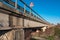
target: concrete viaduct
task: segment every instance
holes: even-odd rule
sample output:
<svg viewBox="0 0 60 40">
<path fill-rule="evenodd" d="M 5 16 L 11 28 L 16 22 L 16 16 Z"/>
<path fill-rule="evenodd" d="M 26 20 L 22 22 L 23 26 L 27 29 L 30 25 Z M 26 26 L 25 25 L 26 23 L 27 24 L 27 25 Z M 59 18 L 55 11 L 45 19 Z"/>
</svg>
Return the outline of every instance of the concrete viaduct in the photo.
<svg viewBox="0 0 60 40">
<path fill-rule="evenodd" d="M 31 37 L 31 35 L 33 32 L 36 32 L 36 31 L 38 32 L 37 30 L 39 30 L 40 31 L 43 30 L 44 31 L 43 28 L 45 28 L 45 29 L 51 27 L 52 25 L 41 17 L 40 18 L 35 15 L 33 13 L 30 14 L 30 12 L 26 10 L 24 10 L 25 9 L 17 4 L 17 7 L 18 9 L 16 9 L 14 8 L 15 2 L 12 2 L 11 0 L 0 0 L 0 40 L 30 40 Z M 32 10 L 34 13 L 37 13 L 27 5 L 27 4 L 22 1 L 22 0 L 19 1 L 22 2 L 25 6 Z M 27 11 L 24 13 L 24 11 Z M 18 9 L 20 9 L 18 10 Z M 39 15 L 38 16 L 39 16 Z"/>
</svg>

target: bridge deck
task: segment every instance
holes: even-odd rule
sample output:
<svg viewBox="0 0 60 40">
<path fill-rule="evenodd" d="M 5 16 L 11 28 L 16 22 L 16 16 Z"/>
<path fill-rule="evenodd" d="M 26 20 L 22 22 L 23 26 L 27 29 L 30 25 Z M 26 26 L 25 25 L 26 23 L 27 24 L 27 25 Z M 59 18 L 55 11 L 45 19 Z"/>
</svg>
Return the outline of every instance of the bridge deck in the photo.
<svg viewBox="0 0 60 40">
<path fill-rule="evenodd" d="M 30 15 L 26 15 L 21 12 L 20 12 L 17 10 L 4 4 L 2 3 L 0 3 L 1 4 L 0 7 L 1 13 L 2 11 L 7 13 L 4 14 L 7 14 L 19 17 L 26 18 L 27 19 L 36 21 L 42 23 L 46 24 L 46 23 L 42 21 L 44 20 L 40 20 Z"/>
<path fill-rule="evenodd" d="M 48 24 L 43 21 L 38 19 L 33 16 L 29 15 L 26 15 L 19 11 L 5 4 L 1 2 L 0 3 L 0 12 L 2 12 L 2 13 L 14 16 L 21 18 L 32 20 L 40 23 L 46 24 Z M 20 27 L 16 26 L 18 27 L 11 27 L 13 28 L 8 27 L 6 28 L 2 27 L 0 30 L 5 30 L 8 29 L 6 30 L 10 29 L 15 28 L 13 29 L 18 28 L 35 28 L 33 27 Z M 40 26 L 39 25 L 39 27 L 40 27 Z"/>
</svg>

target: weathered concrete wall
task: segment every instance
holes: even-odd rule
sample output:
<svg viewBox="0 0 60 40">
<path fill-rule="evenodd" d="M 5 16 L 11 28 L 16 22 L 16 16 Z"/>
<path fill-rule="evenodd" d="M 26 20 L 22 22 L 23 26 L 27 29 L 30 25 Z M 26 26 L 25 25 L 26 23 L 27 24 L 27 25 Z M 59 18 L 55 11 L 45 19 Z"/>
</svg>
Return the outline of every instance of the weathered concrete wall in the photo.
<svg viewBox="0 0 60 40">
<path fill-rule="evenodd" d="M 17 26 L 17 17 L 13 16 L 13 25 L 16 26 Z"/>
<path fill-rule="evenodd" d="M 23 27 L 23 18 L 20 18 L 13 16 L 13 25 L 17 27 L 18 26 L 19 27 Z"/>
<path fill-rule="evenodd" d="M 1 23 L 4 27 L 7 26 L 8 28 L 9 24 L 9 15 L 4 14 L 0 12 L 0 25 Z"/>
<path fill-rule="evenodd" d="M 4 34 L 0 36 L 0 40 L 13 40 L 14 35 L 13 34 L 14 31 L 13 30 L 8 32 L 7 32 Z"/>
<path fill-rule="evenodd" d="M 24 40 L 24 30 L 22 29 L 19 29 L 15 30 L 7 31 L 4 35 L 3 33 L 0 37 L 0 40 Z M 4 30 L 3 32 L 5 32 Z"/>
<path fill-rule="evenodd" d="M 20 18 L 13 16 L 12 15 L 13 19 L 13 24 L 14 26 L 25 27 L 37 27 L 48 26 L 46 25 L 45 24 L 34 21 L 27 19 Z"/>
<path fill-rule="evenodd" d="M 37 27 L 48 26 L 45 24 L 34 21 L 26 19 L 24 19 L 24 27 Z"/>
<path fill-rule="evenodd" d="M 26 19 L 20 18 L 13 16 L 12 15 L 13 20 L 11 19 L 13 22 L 12 22 L 14 26 L 18 26 L 23 27 L 24 24 L 24 27 L 36 27 L 47 26 L 47 25 L 34 21 Z M 1 13 L 0 14 L 0 22 L 2 22 L 3 26 L 9 26 L 9 15 Z M 23 21 L 24 19 L 24 23 Z"/>
</svg>

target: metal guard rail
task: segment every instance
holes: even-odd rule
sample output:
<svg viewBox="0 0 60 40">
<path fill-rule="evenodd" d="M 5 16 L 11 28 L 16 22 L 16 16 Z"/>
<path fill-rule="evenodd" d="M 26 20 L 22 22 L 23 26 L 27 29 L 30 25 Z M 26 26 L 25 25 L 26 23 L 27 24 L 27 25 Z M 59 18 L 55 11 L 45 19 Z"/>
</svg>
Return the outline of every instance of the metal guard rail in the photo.
<svg viewBox="0 0 60 40">
<path fill-rule="evenodd" d="M 48 22 L 39 15 L 33 10 L 28 6 L 27 7 L 29 8 L 35 13 L 39 16 L 41 17 L 39 18 L 32 14 L 30 15 L 33 16 L 39 19 L 43 22 L 46 23 L 50 23 Z M 2 3 L 3 1 L 9 4 L 14 7 L 15 7 L 15 2 L 13 2 L 10 0 L 0 0 Z M 23 12 L 24 12 L 24 8 L 17 4 L 17 9 L 18 9 Z M 25 10 L 28 15 L 30 12 L 26 10 Z M 23 2 L 24 1 L 22 1 L 22 2 Z M 25 5 L 25 4 L 24 3 L 24 5 Z M 45 20 L 45 21 L 44 22 L 44 20 Z M 20 0 L 20 1 L 21 1 L 21 0 Z"/>
</svg>

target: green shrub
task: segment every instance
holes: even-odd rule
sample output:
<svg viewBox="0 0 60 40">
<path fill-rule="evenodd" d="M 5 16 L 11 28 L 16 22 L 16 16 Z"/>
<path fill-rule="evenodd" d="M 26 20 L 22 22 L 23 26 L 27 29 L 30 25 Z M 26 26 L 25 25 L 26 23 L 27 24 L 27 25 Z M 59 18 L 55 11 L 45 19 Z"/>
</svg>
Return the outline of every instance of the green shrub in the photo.
<svg viewBox="0 0 60 40">
<path fill-rule="evenodd" d="M 53 34 L 59 37 L 60 37 L 60 28 L 55 28 L 55 34 Z"/>
<path fill-rule="evenodd" d="M 33 38 L 32 38 L 29 40 L 38 40 Z"/>
<path fill-rule="evenodd" d="M 45 39 L 50 40 L 54 40 L 54 36 L 49 36 Z"/>
</svg>

